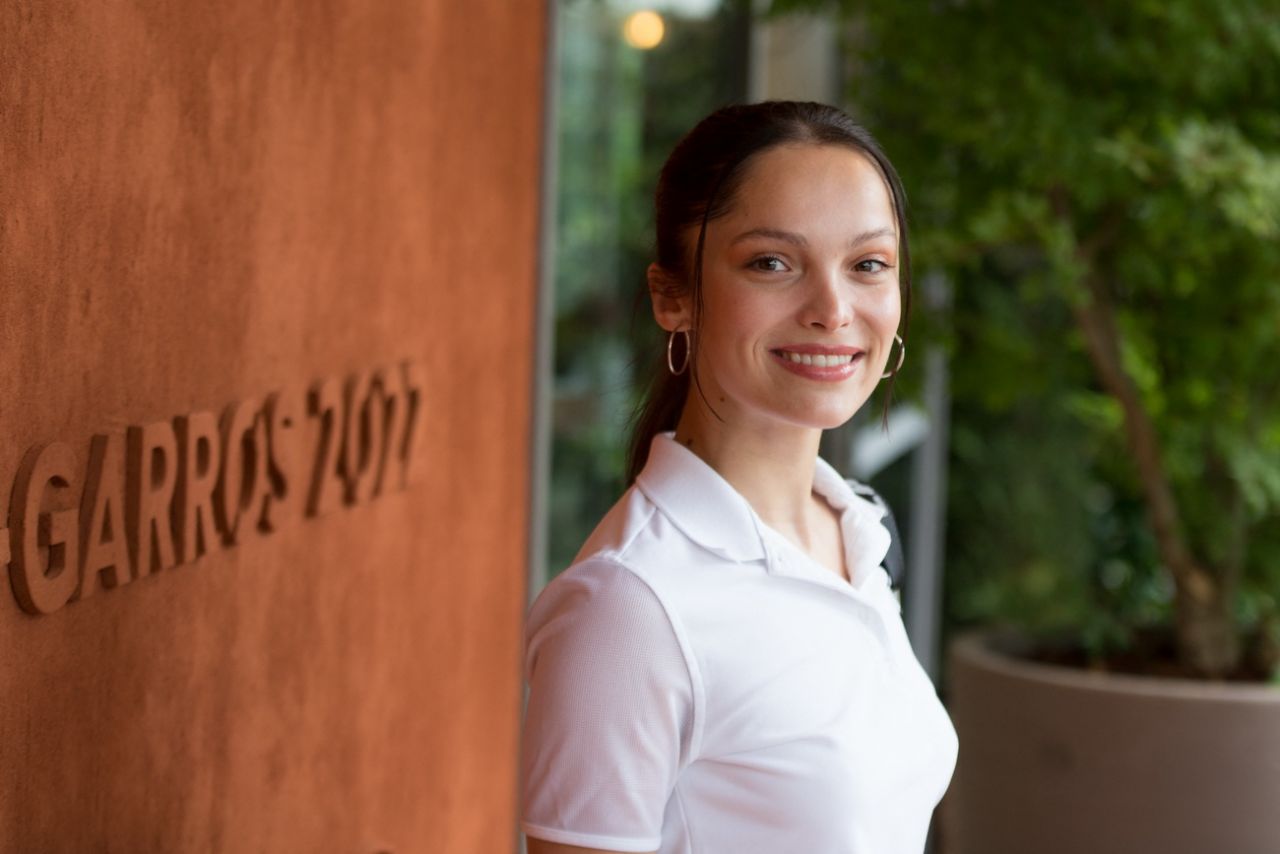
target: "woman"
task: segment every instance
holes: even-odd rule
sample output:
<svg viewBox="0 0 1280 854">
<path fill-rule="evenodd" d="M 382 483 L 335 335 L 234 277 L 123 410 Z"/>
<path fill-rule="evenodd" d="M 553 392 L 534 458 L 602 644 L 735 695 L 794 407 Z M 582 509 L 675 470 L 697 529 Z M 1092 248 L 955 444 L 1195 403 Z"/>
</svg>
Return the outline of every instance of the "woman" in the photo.
<svg viewBox="0 0 1280 854">
<path fill-rule="evenodd" d="M 523 826 L 530 854 L 606 851 L 718 854 L 765 852 L 919 854 L 932 812 L 950 780 L 957 749 L 954 729 L 908 645 L 897 600 L 881 565 L 891 542 L 880 505 L 861 497 L 817 455 L 821 431 L 843 425 L 901 363 L 909 280 L 903 193 L 895 171 L 868 134 L 835 108 L 810 103 L 772 102 L 723 109 L 706 118 L 679 143 L 662 170 L 656 197 L 657 260 L 647 271 L 654 316 L 668 335 L 665 367 L 641 409 L 631 447 L 630 487 L 593 533 L 572 566 L 550 583 L 528 612 L 526 672 L 529 688 L 522 756 Z"/>
</svg>

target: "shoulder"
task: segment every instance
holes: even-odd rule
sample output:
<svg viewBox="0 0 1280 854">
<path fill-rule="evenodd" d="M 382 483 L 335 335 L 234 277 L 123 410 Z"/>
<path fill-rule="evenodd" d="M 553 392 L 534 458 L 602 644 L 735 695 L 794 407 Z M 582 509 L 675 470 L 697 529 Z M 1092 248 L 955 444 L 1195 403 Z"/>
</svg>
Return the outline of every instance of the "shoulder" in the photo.
<svg viewBox="0 0 1280 854">
<path fill-rule="evenodd" d="M 675 725 L 686 751 L 696 744 L 703 693 L 700 672 L 687 633 L 659 593 L 645 578 L 611 556 L 596 555 L 576 563 L 552 580 L 536 599 L 527 616 L 524 675 L 531 688 L 530 704 L 537 700 L 539 708 L 557 706 L 556 719 L 575 720 L 579 713 L 605 718 L 628 718 L 638 709 L 667 709 L 681 720 Z M 572 714 L 559 705 L 566 702 L 579 708 Z"/>
<path fill-rule="evenodd" d="M 677 523 L 638 486 L 632 485 L 604 516 L 581 547 L 572 565 L 558 577 L 579 575 L 594 576 L 621 568 L 628 571 L 650 586 L 661 599 L 664 593 L 675 597 L 687 574 L 681 570 L 705 563 L 712 558 Z M 627 584 L 614 578 L 614 587 Z"/>
<path fill-rule="evenodd" d="M 555 614 L 579 610 L 589 605 L 596 611 L 609 611 L 622 610 L 635 603 L 642 603 L 655 598 L 646 583 L 617 557 L 616 553 L 599 552 L 580 559 L 552 579 L 536 598 L 530 610 L 528 623 L 531 630 Z"/>
<path fill-rule="evenodd" d="M 640 489 L 633 484 L 621 496 L 597 524 L 575 557 L 574 565 L 587 562 L 597 557 L 623 562 L 627 554 L 633 550 L 635 544 L 652 526 L 656 509 Z"/>
<path fill-rule="evenodd" d="M 626 564 L 614 552 L 600 552 L 581 559 L 553 579 L 537 597 L 529 611 L 526 623 L 530 666 L 535 661 L 541 648 L 551 643 L 560 645 L 567 640 L 597 649 L 616 646 L 620 652 L 630 649 L 642 654 L 646 648 L 669 645 L 671 639 L 682 640 L 665 602 L 649 579 Z"/>
</svg>

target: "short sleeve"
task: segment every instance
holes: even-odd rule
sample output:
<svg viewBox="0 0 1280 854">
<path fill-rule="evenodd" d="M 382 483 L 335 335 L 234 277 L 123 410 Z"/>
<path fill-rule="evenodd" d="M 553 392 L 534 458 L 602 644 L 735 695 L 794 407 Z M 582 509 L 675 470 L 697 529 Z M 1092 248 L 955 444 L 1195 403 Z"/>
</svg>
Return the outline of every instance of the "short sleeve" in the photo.
<svg viewBox="0 0 1280 854">
<path fill-rule="evenodd" d="M 667 610 L 649 585 L 629 569 L 608 559 L 594 558 L 571 567 L 549 584 L 529 611 L 526 627 L 525 675 L 529 688 L 521 751 L 522 827 L 526 834 L 553 842 L 618 851 L 654 851 L 660 847 L 664 813 L 679 770 L 689 759 L 694 711 L 693 679 L 680 642 Z"/>
</svg>

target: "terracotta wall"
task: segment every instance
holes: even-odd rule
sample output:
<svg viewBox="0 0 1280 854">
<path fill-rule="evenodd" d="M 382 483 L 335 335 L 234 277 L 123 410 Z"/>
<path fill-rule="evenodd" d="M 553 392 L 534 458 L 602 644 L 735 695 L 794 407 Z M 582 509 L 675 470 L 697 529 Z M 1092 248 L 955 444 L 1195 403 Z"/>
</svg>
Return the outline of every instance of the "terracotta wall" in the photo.
<svg viewBox="0 0 1280 854">
<path fill-rule="evenodd" d="M 521 620 L 525 598 L 526 511 L 544 24 L 542 3 L 501 0 L 230 0 L 220 3 L 19 0 L 0 4 L 0 520 L 10 583 L 0 593 L 0 852 L 502 852 L 513 846 Z"/>
</svg>

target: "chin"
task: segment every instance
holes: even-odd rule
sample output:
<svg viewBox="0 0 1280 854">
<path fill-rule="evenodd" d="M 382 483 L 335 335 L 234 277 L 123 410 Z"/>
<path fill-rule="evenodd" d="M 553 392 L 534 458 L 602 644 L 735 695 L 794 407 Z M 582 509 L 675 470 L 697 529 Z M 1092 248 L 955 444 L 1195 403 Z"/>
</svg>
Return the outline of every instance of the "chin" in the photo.
<svg viewBox="0 0 1280 854">
<path fill-rule="evenodd" d="M 862 406 L 852 407 L 847 406 L 839 407 L 816 407 L 810 406 L 803 410 L 793 413 L 793 417 L 786 419 L 797 426 L 813 429 L 829 430 L 838 428 L 849 422 Z"/>
<path fill-rule="evenodd" d="M 842 427 L 850 421 L 855 413 L 850 413 L 842 417 L 826 420 L 816 426 L 823 430 L 833 430 Z"/>
</svg>

